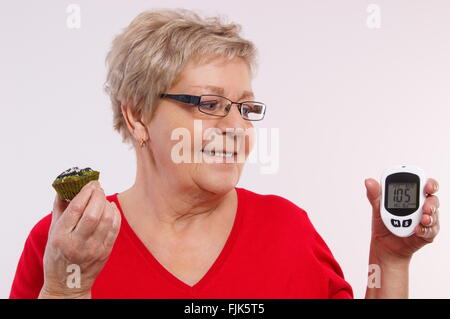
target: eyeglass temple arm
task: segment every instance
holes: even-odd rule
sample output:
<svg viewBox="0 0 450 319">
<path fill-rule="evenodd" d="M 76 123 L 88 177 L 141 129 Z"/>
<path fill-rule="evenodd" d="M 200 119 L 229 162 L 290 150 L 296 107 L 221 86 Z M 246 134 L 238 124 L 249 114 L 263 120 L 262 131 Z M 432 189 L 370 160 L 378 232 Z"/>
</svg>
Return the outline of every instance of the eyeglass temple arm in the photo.
<svg viewBox="0 0 450 319">
<path fill-rule="evenodd" d="M 181 95 L 171 94 L 162 94 L 159 96 L 169 98 L 182 102 L 190 104 L 198 105 L 200 102 L 200 96 L 187 95 L 179 94 Z"/>
</svg>

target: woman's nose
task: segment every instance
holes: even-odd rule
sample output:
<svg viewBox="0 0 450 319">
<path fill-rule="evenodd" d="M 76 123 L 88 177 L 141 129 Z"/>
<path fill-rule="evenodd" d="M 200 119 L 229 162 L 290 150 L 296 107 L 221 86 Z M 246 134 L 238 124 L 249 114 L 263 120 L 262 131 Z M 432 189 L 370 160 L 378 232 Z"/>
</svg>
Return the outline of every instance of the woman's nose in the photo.
<svg viewBox="0 0 450 319">
<path fill-rule="evenodd" d="M 231 128 L 240 128 L 245 129 L 248 125 L 247 121 L 243 119 L 239 110 L 239 105 L 237 104 L 232 104 L 228 106 L 230 109 L 228 113 L 225 117 L 220 118 L 220 119 L 217 124 L 218 127 L 222 129 Z"/>
</svg>

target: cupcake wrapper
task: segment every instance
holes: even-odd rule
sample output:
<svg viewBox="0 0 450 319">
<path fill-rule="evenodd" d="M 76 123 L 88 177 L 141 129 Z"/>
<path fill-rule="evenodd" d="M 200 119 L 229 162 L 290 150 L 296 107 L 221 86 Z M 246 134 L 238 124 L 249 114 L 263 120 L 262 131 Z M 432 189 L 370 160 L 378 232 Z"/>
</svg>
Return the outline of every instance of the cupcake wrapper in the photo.
<svg viewBox="0 0 450 319">
<path fill-rule="evenodd" d="M 62 199 L 66 201 L 72 200 L 80 191 L 83 187 L 91 181 L 99 179 L 99 172 L 94 172 L 96 173 L 84 176 L 77 180 L 69 180 L 59 183 L 54 182 L 52 185 L 60 197 Z"/>
</svg>

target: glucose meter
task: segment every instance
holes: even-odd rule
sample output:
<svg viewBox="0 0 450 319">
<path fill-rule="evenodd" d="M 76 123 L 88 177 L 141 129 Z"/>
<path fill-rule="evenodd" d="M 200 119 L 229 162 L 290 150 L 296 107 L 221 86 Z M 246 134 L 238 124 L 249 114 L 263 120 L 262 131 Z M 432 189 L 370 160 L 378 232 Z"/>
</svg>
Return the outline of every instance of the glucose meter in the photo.
<svg viewBox="0 0 450 319">
<path fill-rule="evenodd" d="M 422 209 L 425 199 L 425 188 L 426 178 L 423 170 L 414 166 L 401 165 L 386 170 L 381 179 L 382 194 L 380 200 L 380 212 L 384 225 L 395 235 L 401 237 L 407 237 L 413 234 L 415 228 L 420 222 L 422 215 Z"/>
</svg>

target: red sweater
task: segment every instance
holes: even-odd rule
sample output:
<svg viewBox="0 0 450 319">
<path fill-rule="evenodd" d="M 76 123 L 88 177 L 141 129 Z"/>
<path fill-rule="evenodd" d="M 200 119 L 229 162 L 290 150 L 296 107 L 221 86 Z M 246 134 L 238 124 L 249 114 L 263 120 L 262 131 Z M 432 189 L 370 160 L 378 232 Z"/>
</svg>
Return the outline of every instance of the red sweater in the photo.
<svg viewBox="0 0 450 319">
<path fill-rule="evenodd" d="M 192 287 L 186 284 L 173 275 L 160 264 L 139 239 L 125 219 L 116 194 L 107 196 L 107 200 L 116 202 L 122 215 L 122 225 L 109 259 L 92 287 L 92 298 L 284 298 L 353 298 L 353 292 L 350 286 L 344 279 L 343 273 L 326 244 L 314 228 L 305 211 L 286 199 L 275 195 L 261 195 L 242 188 L 236 188 L 238 199 L 238 207 L 233 227 L 224 247 L 216 261 L 201 280 Z M 36 298 L 43 284 L 43 259 L 51 218 L 50 213 L 36 224 L 28 236 L 19 262 L 9 298 Z"/>
</svg>

